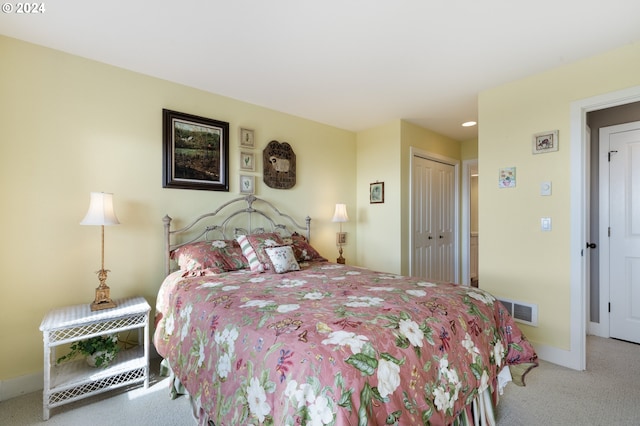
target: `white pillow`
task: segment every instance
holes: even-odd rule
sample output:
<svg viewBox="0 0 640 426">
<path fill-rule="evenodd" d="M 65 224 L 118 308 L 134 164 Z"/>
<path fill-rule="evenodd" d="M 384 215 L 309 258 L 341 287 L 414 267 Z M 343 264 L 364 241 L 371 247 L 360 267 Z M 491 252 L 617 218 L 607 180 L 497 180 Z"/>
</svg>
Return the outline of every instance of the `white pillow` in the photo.
<svg viewBox="0 0 640 426">
<path fill-rule="evenodd" d="M 300 267 L 295 257 L 292 247 L 288 245 L 283 246 L 269 247 L 265 247 L 265 250 L 271 262 L 276 273 L 284 273 L 290 271 L 300 270 Z"/>
</svg>

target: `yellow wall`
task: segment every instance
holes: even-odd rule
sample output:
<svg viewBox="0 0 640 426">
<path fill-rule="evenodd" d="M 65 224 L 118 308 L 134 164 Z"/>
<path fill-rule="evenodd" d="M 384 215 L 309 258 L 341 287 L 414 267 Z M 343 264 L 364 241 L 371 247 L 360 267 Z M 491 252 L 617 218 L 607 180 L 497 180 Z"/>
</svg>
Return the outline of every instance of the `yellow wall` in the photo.
<svg viewBox="0 0 640 426">
<path fill-rule="evenodd" d="M 480 268 L 481 286 L 499 296 L 539 304 L 539 327 L 523 327 L 526 336 L 532 341 L 560 349 L 570 350 L 570 226 L 572 218 L 570 214 L 570 197 L 572 192 L 581 190 L 570 186 L 571 158 L 581 153 L 571 151 L 570 116 L 571 102 L 635 86 L 640 84 L 640 44 L 636 43 L 576 63 L 482 92 L 479 97 L 479 165 L 480 169 L 479 190 L 479 227 L 483 236 L 480 240 Z M 559 152 L 532 155 L 532 133 L 559 129 Z M 498 189 L 498 170 L 504 167 L 517 167 L 517 187 L 512 189 Z M 543 181 L 552 181 L 552 196 L 539 196 L 539 184 Z M 540 217 L 552 217 L 552 232 L 540 232 Z"/>
<path fill-rule="evenodd" d="M 399 238 L 401 230 L 401 187 L 402 183 L 399 168 L 401 160 L 400 155 L 401 122 L 398 120 L 357 134 L 357 199 L 358 203 L 357 216 L 357 261 L 352 263 L 391 273 L 401 273 L 401 242 Z M 384 182 L 384 203 L 370 204 L 369 199 L 370 184 L 376 182 Z"/>
<path fill-rule="evenodd" d="M 0 36 L 0 180 L 2 237 L 0 267 L 2 272 L 0 306 L 1 339 L 0 352 L 0 381 L 42 371 L 42 337 L 38 328 L 45 313 L 53 307 L 92 302 L 97 281 L 94 271 L 100 268 L 100 228 L 78 225 L 87 210 L 90 191 L 114 192 L 115 209 L 122 225 L 105 228 L 105 267 L 111 270 L 108 280 L 114 298 L 141 295 L 153 305 L 163 274 L 162 216 L 169 214 L 179 221 L 210 210 L 225 201 L 238 197 L 239 153 L 238 135 L 240 126 L 255 129 L 257 159 L 269 140 L 289 141 L 297 156 L 297 185 L 290 190 L 269 189 L 261 180 L 261 160 L 255 174 L 258 195 L 276 203 L 285 212 L 312 217 L 312 243 L 328 258 L 335 257 L 335 224 L 331 223 L 334 203 L 344 202 L 353 209 L 356 204 L 356 134 L 281 113 Z M 162 109 L 166 108 L 230 122 L 230 193 L 162 188 Z M 345 258 L 355 259 L 355 245 L 345 245 Z M 355 236 L 353 223 L 345 228 Z"/>
<path fill-rule="evenodd" d="M 470 160 L 478 158 L 478 138 L 469 140 L 461 142 L 461 160 Z"/>
</svg>

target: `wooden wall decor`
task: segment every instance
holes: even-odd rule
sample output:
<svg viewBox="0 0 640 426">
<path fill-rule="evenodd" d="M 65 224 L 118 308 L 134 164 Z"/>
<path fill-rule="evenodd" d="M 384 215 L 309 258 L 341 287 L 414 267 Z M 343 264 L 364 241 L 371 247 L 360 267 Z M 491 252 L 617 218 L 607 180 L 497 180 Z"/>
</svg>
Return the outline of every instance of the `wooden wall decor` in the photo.
<svg viewBox="0 0 640 426">
<path fill-rule="evenodd" d="M 273 140 L 266 147 L 263 151 L 263 180 L 266 185 L 272 188 L 279 189 L 290 189 L 296 184 L 296 156 L 293 150 L 289 144 L 285 142 L 280 142 Z"/>
</svg>

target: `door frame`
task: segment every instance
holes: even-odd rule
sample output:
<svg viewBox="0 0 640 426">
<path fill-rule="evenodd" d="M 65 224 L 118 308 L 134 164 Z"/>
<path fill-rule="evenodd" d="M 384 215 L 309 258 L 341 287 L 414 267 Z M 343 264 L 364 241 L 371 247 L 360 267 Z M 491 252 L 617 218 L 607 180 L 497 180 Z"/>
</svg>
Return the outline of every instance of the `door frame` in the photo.
<svg viewBox="0 0 640 426">
<path fill-rule="evenodd" d="M 570 212 L 571 222 L 570 231 L 571 239 L 570 308 L 570 351 L 554 350 L 548 347 L 550 357 L 546 359 L 555 359 L 562 365 L 579 370 L 586 370 L 586 331 L 589 320 L 588 311 L 588 287 L 586 267 L 588 263 L 585 259 L 584 252 L 588 234 L 588 225 L 585 211 L 591 207 L 587 205 L 588 198 L 586 192 L 588 188 L 589 172 L 586 162 L 586 153 L 590 148 L 590 143 L 587 139 L 587 113 L 594 111 L 640 101 L 640 86 L 633 87 L 580 100 L 571 103 L 570 118 L 571 116 L 570 129 L 571 173 L 570 177 L 571 197 L 571 205 Z"/>
<path fill-rule="evenodd" d="M 471 220 L 471 171 L 478 168 L 478 159 L 463 160 L 462 175 L 461 213 L 461 276 L 461 284 L 468 286 L 471 284 L 470 279 L 470 262 L 471 258 L 470 254 L 471 238 L 470 224 Z"/>
<path fill-rule="evenodd" d="M 609 241 L 608 232 L 605 231 L 609 224 L 610 205 L 609 198 L 609 170 L 610 164 L 607 160 L 606 171 L 603 167 L 603 156 L 608 150 L 609 144 L 607 140 L 606 150 L 601 138 L 603 129 L 614 126 L 608 126 L 603 128 L 598 129 L 599 137 L 599 145 L 598 149 L 599 157 L 599 239 L 598 243 L 599 257 L 599 322 L 597 326 L 589 322 L 589 330 L 598 336 L 608 338 L 610 337 L 609 322 L 609 314 L 608 309 L 604 310 L 604 306 L 608 306 L 609 296 Z"/>
<path fill-rule="evenodd" d="M 410 156 L 409 185 L 409 260 L 409 275 L 413 277 L 414 269 L 414 229 L 413 212 L 414 202 L 413 191 L 414 157 L 420 157 L 424 159 L 440 162 L 454 167 L 454 233 L 453 237 L 454 247 L 454 281 L 458 284 L 460 276 L 460 248 L 459 239 L 460 217 L 459 201 L 460 199 L 460 169 L 460 161 L 456 159 L 439 154 L 422 150 L 418 148 L 411 146 L 409 152 Z"/>
</svg>

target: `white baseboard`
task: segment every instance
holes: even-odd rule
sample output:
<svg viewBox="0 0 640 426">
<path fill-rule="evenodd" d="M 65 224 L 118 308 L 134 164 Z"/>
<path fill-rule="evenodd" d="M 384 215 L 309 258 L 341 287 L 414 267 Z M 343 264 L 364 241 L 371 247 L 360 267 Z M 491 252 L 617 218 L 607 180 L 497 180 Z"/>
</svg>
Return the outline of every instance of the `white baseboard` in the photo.
<svg viewBox="0 0 640 426">
<path fill-rule="evenodd" d="M 598 337 L 610 338 L 609 333 L 608 326 L 606 327 L 601 323 L 599 323 L 589 322 L 587 327 L 587 332 L 589 335 L 600 336 Z"/>
<path fill-rule="evenodd" d="M 530 341 L 534 347 L 539 358 L 539 359 L 556 364 L 558 365 L 576 370 L 581 370 L 580 366 L 575 355 L 569 351 L 545 345 Z"/>
<path fill-rule="evenodd" d="M 39 372 L 6 380 L 0 381 L 0 401 L 4 401 L 16 397 L 43 389 L 43 373 Z"/>
</svg>

